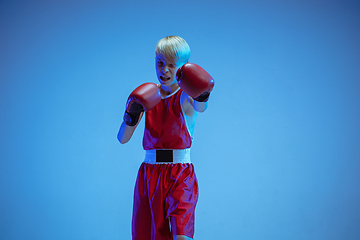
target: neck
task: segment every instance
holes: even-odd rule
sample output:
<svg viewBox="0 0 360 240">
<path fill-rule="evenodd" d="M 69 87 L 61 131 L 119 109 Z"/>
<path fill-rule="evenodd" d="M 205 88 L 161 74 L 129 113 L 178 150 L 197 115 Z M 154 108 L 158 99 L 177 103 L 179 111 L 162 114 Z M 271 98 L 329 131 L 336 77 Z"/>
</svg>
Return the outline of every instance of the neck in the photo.
<svg viewBox="0 0 360 240">
<path fill-rule="evenodd" d="M 163 97 L 170 95 L 172 93 L 178 89 L 179 87 L 177 83 L 175 83 L 169 86 L 160 85 L 160 92 Z"/>
</svg>

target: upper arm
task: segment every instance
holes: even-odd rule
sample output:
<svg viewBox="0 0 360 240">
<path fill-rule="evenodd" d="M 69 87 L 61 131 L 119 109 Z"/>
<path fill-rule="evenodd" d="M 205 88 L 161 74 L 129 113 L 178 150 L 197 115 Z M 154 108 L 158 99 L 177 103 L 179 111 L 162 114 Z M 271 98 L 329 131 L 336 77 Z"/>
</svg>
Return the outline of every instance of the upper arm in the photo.
<svg viewBox="0 0 360 240">
<path fill-rule="evenodd" d="M 194 115 L 195 111 L 195 110 L 193 106 L 193 102 L 194 100 L 184 92 L 182 92 L 181 95 L 180 102 L 181 100 L 181 105 L 185 115 L 190 116 L 190 117 Z"/>
</svg>

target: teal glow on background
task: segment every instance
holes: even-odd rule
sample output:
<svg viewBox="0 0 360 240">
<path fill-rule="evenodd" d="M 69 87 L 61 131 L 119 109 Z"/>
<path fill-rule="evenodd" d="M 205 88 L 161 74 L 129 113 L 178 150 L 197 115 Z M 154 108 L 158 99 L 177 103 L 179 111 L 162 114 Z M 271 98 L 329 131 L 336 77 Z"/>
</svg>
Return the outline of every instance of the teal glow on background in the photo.
<svg viewBox="0 0 360 240">
<path fill-rule="evenodd" d="M 122 145 L 115 139 L 122 120 L 127 97 L 134 88 L 145 82 L 157 82 L 155 71 L 154 50 L 158 40 L 168 35 L 179 35 L 189 43 L 192 53 L 190 60 L 206 69 L 215 78 L 215 88 L 210 98 L 208 111 L 199 115 L 195 129 L 192 156 L 199 182 L 200 195 L 196 213 L 195 239 L 304 240 L 356 240 L 360 239 L 360 22 L 360 4 L 356 1 L 264 1 L 186 1 L 10 1 L 2 0 L 0 4 L 0 214 L 0 239 L 11 240 L 35 239 L 40 240 L 94 240 L 131 239 L 131 220 L 133 189 L 137 171 L 144 157 L 141 143 L 144 125 L 142 121 L 129 143 Z"/>
</svg>

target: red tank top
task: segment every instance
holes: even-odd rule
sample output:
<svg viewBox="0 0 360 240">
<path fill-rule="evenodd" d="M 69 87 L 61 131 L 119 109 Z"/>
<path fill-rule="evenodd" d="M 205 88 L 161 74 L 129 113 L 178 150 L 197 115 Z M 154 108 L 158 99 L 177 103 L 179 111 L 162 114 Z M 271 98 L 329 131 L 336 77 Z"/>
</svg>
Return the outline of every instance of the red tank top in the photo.
<svg viewBox="0 0 360 240">
<path fill-rule="evenodd" d="M 145 150 L 158 149 L 183 149 L 190 148 L 192 141 L 184 118 L 183 113 L 180 102 L 180 98 L 182 90 L 180 89 L 174 94 L 167 98 L 161 99 L 160 103 L 156 105 L 152 110 L 145 112 L 145 128 L 143 140 L 143 147 Z"/>
</svg>

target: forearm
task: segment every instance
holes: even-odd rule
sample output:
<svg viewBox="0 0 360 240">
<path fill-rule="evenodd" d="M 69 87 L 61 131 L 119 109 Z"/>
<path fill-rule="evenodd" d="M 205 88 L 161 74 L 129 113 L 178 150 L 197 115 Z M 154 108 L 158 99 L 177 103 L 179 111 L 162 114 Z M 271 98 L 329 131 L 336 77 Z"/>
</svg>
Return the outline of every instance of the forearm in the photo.
<svg viewBox="0 0 360 240">
<path fill-rule="evenodd" d="M 199 112 L 203 112 L 207 109 L 208 103 L 209 102 L 200 102 L 193 100 L 192 104 L 195 111 Z"/>
<path fill-rule="evenodd" d="M 138 123 L 134 126 L 130 126 L 125 123 L 125 121 L 123 121 L 120 127 L 117 137 L 120 143 L 123 144 L 127 143 L 131 138 L 137 126 L 140 121 L 143 114 L 144 113 L 141 113 Z"/>
<path fill-rule="evenodd" d="M 124 144 L 128 142 L 133 134 L 134 131 L 136 127 L 134 126 L 129 126 L 125 124 L 125 122 L 124 121 L 121 125 L 120 129 L 117 136 L 118 139 L 121 144 Z"/>
</svg>

